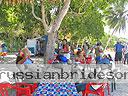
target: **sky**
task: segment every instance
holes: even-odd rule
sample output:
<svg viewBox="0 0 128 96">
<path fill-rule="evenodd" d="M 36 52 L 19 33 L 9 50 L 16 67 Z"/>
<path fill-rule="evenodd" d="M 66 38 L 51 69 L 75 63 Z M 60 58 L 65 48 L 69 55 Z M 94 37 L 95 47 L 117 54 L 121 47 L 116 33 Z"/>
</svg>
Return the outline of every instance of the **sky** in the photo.
<svg viewBox="0 0 128 96">
<path fill-rule="evenodd" d="M 118 37 L 122 37 L 128 39 L 128 25 L 127 23 L 126 32 L 122 32 L 118 33 L 120 32 L 116 32 L 115 31 L 114 36 Z M 112 34 L 113 30 L 113 29 L 110 30 L 108 26 L 105 26 L 104 29 L 106 33 L 111 34 Z"/>
<path fill-rule="evenodd" d="M 121 33 L 117 32 L 115 33 L 114 36 L 121 37 L 128 39 L 128 21 L 126 24 L 126 32 L 119 32 Z M 104 29 L 106 33 L 111 34 L 113 32 L 113 28 L 111 31 L 108 26 L 105 26 Z M 126 7 L 126 10 L 128 10 L 128 4 Z"/>
</svg>

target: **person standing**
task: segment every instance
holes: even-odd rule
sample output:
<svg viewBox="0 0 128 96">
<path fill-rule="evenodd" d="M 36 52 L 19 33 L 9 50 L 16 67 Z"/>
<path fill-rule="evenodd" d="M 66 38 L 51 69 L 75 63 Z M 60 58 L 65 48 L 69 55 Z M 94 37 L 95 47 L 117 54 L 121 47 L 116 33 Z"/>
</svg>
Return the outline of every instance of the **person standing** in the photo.
<svg viewBox="0 0 128 96">
<path fill-rule="evenodd" d="M 127 42 L 124 47 L 124 64 L 128 64 L 128 42 Z"/>
<path fill-rule="evenodd" d="M 122 42 L 117 42 L 114 47 L 115 51 L 115 62 L 116 64 L 123 63 L 121 62 L 122 60 L 122 51 L 124 50 L 121 50 L 125 47 L 120 43 Z"/>
</svg>

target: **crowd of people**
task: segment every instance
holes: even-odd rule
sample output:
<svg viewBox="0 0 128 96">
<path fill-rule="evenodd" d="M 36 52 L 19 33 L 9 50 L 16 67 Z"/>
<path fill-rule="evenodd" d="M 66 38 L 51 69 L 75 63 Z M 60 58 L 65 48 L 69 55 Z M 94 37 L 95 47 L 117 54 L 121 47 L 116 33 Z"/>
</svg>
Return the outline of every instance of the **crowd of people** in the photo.
<svg viewBox="0 0 128 96">
<path fill-rule="evenodd" d="M 83 45 L 71 44 L 69 42 L 68 43 L 66 39 L 65 39 L 61 41 L 59 39 L 59 42 L 56 42 L 55 50 L 55 54 L 58 54 L 57 59 L 56 57 L 55 61 L 56 59 L 62 62 L 64 60 L 58 59 L 58 56 L 61 57 L 63 56 L 64 57 L 68 60 L 66 61 L 71 61 L 73 63 L 77 63 L 75 62 L 82 64 L 87 64 L 94 63 L 98 64 L 99 62 L 99 64 L 104 63 L 109 64 L 110 62 L 108 61 L 112 61 L 112 59 L 110 55 L 111 54 L 104 54 L 104 50 L 102 46 L 102 43 L 100 42 L 98 42 L 93 46 L 90 45 L 89 42 L 85 41 Z"/>
<path fill-rule="evenodd" d="M 85 41 L 82 45 L 72 44 L 71 44 L 65 39 L 63 40 L 58 40 L 56 43 L 55 47 L 54 60 L 53 58 L 52 62 L 47 62 L 50 63 L 71 63 L 88 64 L 92 63 L 95 64 L 110 64 L 111 61 L 115 61 L 115 64 L 117 64 L 121 63 L 128 64 L 128 43 L 124 43 L 118 42 L 114 45 L 115 57 L 115 59 L 110 56 L 112 55 L 108 54 L 105 54 L 104 49 L 101 42 L 98 42 L 94 45 L 89 44 L 89 42 Z M 22 63 L 26 61 L 27 63 L 31 63 L 32 64 L 30 57 L 30 53 L 28 49 L 27 48 L 23 48 L 19 53 L 17 57 L 16 63 L 18 64 L 19 63 L 17 62 Z M 21 60 L 21 62 L 18 61 Z"/>
<path fill-rule="evenodd" d="M 51 61 L 53 62 L 49 62 L 47 63 L 54 64 L 58 63 L 62 64 L 66 64 L 71 63 L 76 64 L 74 63 L 81 64 L 89 64 L 93 63 L 98 64 L 111 64 L 111 60 L 112 62 L 114 61 L 110 54 L 105 54 L 104 51 L 103 47 L 101 42 L 98 42 L 94 45 L 90 45 L 89 42 L 85 41 L 83 45 L 70 44 L 65 38 L 64 40 L 56 42 L 55 48 L 55 52 L 54 54 L 55 58 Z M 127 63 L 128 65 L 128 43 L 124 43 L 124 44 L 120 42 L 117 42 L 114 47 L 115 51 L 115 62 L 116 64 L 121 63 Z M 22 48 L 24 49 L 20 50 L 18 55 L 17 56 L 16 64 L 32 64 L 33 62 L 30 58 L 30 50 L 29 52 L 28 48 Z M 84 91 L 85 89 L 86 83 L 80 83 L 79 82 L 75 83 L 75 85 L 76 88 L 78 93 Z"/>
<path fill-rule="evenodd" d="M 113 45 L 115 56 L 113 59 L 110 54 L 105 54 L 104 49 L 101 42 L 98 42 L 94 45 L 90 45 L 89 42 L 85 41 L 83 45 L 71 44 L 65 39 L 64 40 L 57 42 L 56 41 L 55 54 L 60 54 L 67 58 L 69 60 L 75 61 L 80 63 L 83 64 L 93 63 L 100 64 L 110 64 L 111 61 L 114 61 L 116 65 L 117 64 L 120 64 L 118 63 L 123 64 L 121 63 L 125 64 L 128 64 L 128 43 L 117 42 L 115 45 Z M 91 60 L 89 63 L 88 60 Z M 91 59 L 88 59 L 89 58 Z"/>
<path fill-rule="evenodd" d="M 59 63 L 65 64 L 69 63 L 86 64 L 94 63 L 101 64 L 110 64 L 110 57 L 112 56 L 108 55 L 110 56 L 103 54 L 103 48 L 101 43 L 99 42 L 95 44 L 95 45 L 91 47 L 91 45 L 87 42 L 85 41 L 83 45 L 77 45 L 79 46 L 69 44 L 65 38 L 62 42 L 58 42 L 56 46 L 55 47 L 55 55 L 54 53 L 55 57 L 54 60 L 50 63 L 54 64 Z M 33 62 L 30 58 L 30 50 L 29 52 L 28 48 L 24 48 L 18 52 L 20 53 L 16 55 L 18 56 L 17 57 L 16 64 L 32 64 Z M 84 91 L 85 89 L 86 83 L 81 83 L 77 82 L 76 84 L 75 82 L 75 86 L 73 85 L 76 89 L 78 93 Z M 58 86 L 62 84 L 64 83 L 60 83 Z M 94 57 L 94 62 L 92 62 L 93 60 Z M 72 89 L 74 88 L 69 88 Z M 41 90 L 43 90 L 42 88 Z M 67 93 L 69 93 L 68 91 Z M 71 84 L 72 86 L 72 83 Z"/>
<path fill-rule="evenodd" d="M 120 63 L 127 64 L 128 64 L 128 43 L 117 42 L 114 47 L 115 51 L 115 63 L 118 64 L 122 64 Z"/>
</svg>

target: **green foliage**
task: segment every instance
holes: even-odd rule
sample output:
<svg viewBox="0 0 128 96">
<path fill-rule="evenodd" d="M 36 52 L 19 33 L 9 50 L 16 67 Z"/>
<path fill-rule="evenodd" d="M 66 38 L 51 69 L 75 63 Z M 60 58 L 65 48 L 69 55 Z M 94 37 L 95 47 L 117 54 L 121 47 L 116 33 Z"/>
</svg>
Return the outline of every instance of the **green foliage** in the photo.
<svg viewBox="0 0 128 96">
<path fill-rule="evenodd" d="M 126 23 L 128 12 L 127 14 L 128 10 L 125 9 L 125 7 L 128 3 L 128 0 L 117 0 L 119 1 L 115 0 L 118 1 L 113 3 L 114 6 L 109 6 L 104 12 L 104 13 L 106 16 L 105 17 L 107 18 L 105 18 L 107 22 L 107 23 L 110 27 L 111 29 L 115 29 L 115 31 L 120 31 L 118 32 L 125 31 L 126 31 Z"/>
<path fill-rule="evenodd" d="M 123 29 L 125 28 L 125 24 L 126 16 L 128 15 L 122 15 L 125 13 L 124 8 L 125 5 L 128 0 L 71 0 L 71 3 L 70 8 L 66 16 L 62 22 L 61 26 L 59 30 L 59 38 L 64 38 L 67 34 L 71 33 L 71 42 L 76 42 L 80 41 L 81 44 L 85 39 L 93 43 L 97 41 L 102 41 L 104 45 L 105 45 L 107 41 L 110 36 L 104 34 L 104 27 L 106 23 L 106 19 L 102 19 L 106 16 L 108 21 L 107 24 L 110 25 L 113 29 L 116 25 L 117 29 Z M 35 19 L 32 14 L 31 11 L 31 5 L 29 4 L 19 4 L 14 6 L 1 4 L 3 5 L 1 6 L 0 7 L 0 40 L 7 42 L 9 49 L 14 50 L 10 48 L 16 48 L 15 50 L 24 46 L 27 39 L 37 37 L 44 34 L 44 29 L 42 23 Z M 50 2 L 49 1 L 51 0 L 44 0 L 47 20 L 46 20 L 50 25 L 50 21 L 51 23 L 55 17 L 56 18 L 59 12 L 63 5 L 63 0 L 58 0 L 61 1 L 56 3 Z M 35 0 L 35 14 L 39 17 L 41 17 L 41 1 L 39 0 Z M 53 15 L 50 14 L 50 10 L 51 10 L 56 7 L 57 8 L 57 12 Z M 111 44 L 113 44 L 115 40 L 116 39 L 112 39 Z M 111 5 L 115 5 L 113 9 Z M 113 45 L 108 45 L 111 46 Z"/>
<path fill-rule="evenodd" d="M 102 37 L 103 35 L 104 37 L 104 28 L 103 26 L 104 22 L 102 20 L 102 14 L 97 10 L 93 8 L 93 4 L 91 2 L 90 5 L 87 1 L 88 4 L 86 11 L 83 13 L 82 14 L 80 13 L 69 12 L 66 16 L 62 23 L 61 28 L 62 30 L 60 31 L 64 33 L 62 34 L 65 35 L 69 33 L 73 34 L 72 35 L 71 41 L 72 39 L 74 42 L 78 41 L 78 39 L 82 40 L 85 39 L 89 39 L 91 41 L 97 41 L 101 39 Z M 78 4 L 74 5 L 74 6 L 78 6 L 76 5 Z M 74 11 L 78 12 L 75 10 L 74 10 Z"/>
<path fill-rule="evenodd" d="M 104 48 L 105 48 L 106 44 L 106 43 L 110 37 L 110 35 L 106 33 L 105 34 L 101 39 L 100 41 L 101 41 Z M 108 43 L 108 48 L 113 48 L 114 45 L 117 39 L 117 37 L 113 36 L 109 44 Z"/>
<path fill-rule="evenodd" d="M 3 17 L 1 18 L 0 19 L 0 40 L 1 40 L 7 43 L 8 46 L 11 51 L 17 50 L 18 49 L 24 47 L 25 43 L 28 38 L 33 38 L 44 34 L 43 31 L 43 27 L 41 23 L 42 22 L 40 22 L 34 18 L 32 14 L 31 13 L 31 5 L 29 4 L 20 4 L 22 5 L 10 6 L 2 5 L 0 8 L 0 17 Z M 36 13 L 39 17 L 39 14 L 41 14 L 39 10 L 38 10 L 39 8 L 38 6 L 34 9 L 37 10 L 39 11 L 35 11 L 37 12 Z M 15 49 L 12 49 L 13 48 Z"/>
</svg>

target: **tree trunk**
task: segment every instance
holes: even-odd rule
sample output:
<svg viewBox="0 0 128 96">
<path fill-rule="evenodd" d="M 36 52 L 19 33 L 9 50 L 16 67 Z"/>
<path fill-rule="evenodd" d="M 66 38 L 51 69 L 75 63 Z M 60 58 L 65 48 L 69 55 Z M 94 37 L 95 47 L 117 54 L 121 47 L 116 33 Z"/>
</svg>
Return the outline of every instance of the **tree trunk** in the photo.
<svg viewBox="0 0 128 96">
<path fill-rule="evenodd" d="M 49 59 L 53 59 L 55 47 L 55 43 L 57 32 L 60 26 L 62 21 L 67 13 L 68 9 L 69 9 L 71 0 L 65 0 L 65 3 L 63 7 L 59 13 L 58 17 L 56 18 L 54 22 L 50 24 L 49 29 L 47 32 L 48 34 L 48 40 L 46 48 L 46 50 L 44 58 L 44 63 L 46 64 Z"/>
<path fill-rule="evenodd" d="M 2 0 L 0 0 L 0 5 L 2 2 Z"/>
<path fill-rule="evenodd" d="M 55 46 L 55 42 L 56 38 L 55 37 L 55 33 L 53 31 L 52 33 L 48 33 L 48 40 L 46 48 L 46 50 L 44 58 L 44 63 L 47 64 L 47 62 L 49 59 L 53 59 L 54 55 Z"/>
<path fill-rule="evenodd" d="M 56 37 L 54 37 L 58 34 L 56 33 L 60 27 L 62 21 L 67 13 L 68 10 L 70 6 L 71 0 L 64 0 L 64 5 L 60 11 L 56 19 L 51 22 L 49 26 L 46 21 L 47 20 L 45 15 L 45 11 L 44 4 L 43 0 L 41 2 L 41 8 L 42 18 L 37 17 L 34 10 L 34 4 L 32 1 L 31 5 L 32 3 L 32 13 L 35 18 L 43 23 L 44 28 L 48 35 L 48 40 L 46 48 L 46 51 L 44 57 L 44 63 L 47 63 L 48 60 L 53 58 L 54 53 L 54 49 L 56 48 L 54 48 Z"/>
</svg>

